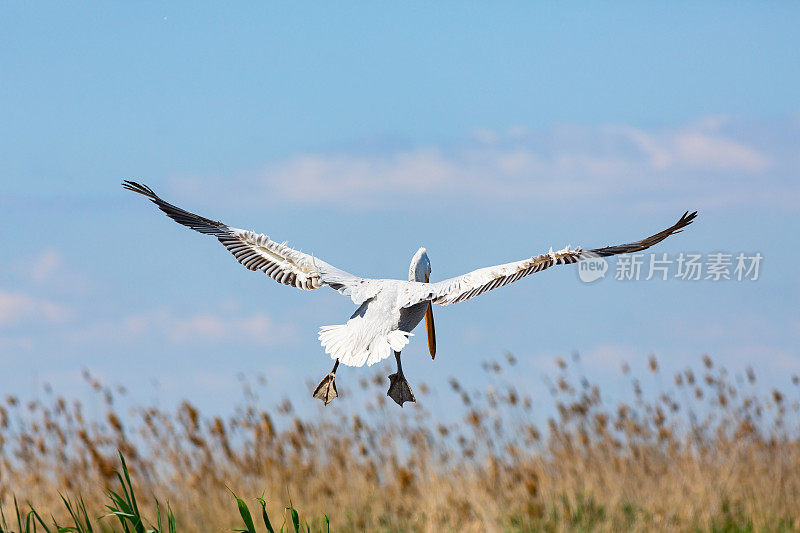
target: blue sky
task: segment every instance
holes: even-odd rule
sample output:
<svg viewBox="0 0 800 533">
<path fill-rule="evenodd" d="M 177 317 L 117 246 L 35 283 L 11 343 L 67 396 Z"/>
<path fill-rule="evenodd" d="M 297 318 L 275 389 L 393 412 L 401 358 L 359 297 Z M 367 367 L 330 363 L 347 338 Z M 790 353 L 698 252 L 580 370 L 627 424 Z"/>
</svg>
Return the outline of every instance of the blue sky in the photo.
<svg viewBox="0 0 800 533">
<path fill-rule="evenodd" d="M 554 269 L 460 305 L 436 309 L 439 352 L 434 364 L 427 357 L 423 329 L 405 352 L 408 379 L 442 389 L 453 374 L 475 387 L 486 385 L 479 363 L 511 351 L 522 361 L 514 380 L 536 396 L 553 358 L 579 351 L 588 370 L 614 385 L 622 359 L 641 369 L 654 352 L 668 371 L 686 367 L 706 352 L 738 372 L 752 364 L 772 385 L 783 386 L 800 368 L 796 234 L 800 228 L 800 70 L 799 13 L 795 2 L 755 3 L 457 3 L 386 5 L 351 3 L 329 8 L 295 3 L 225 7 L 200 3 L 148 2 L 106 5 L 11 2 L 0 6 L 0 226 L 4 229 L 0 262 L 0 392 L 29 395 L 46 381 L 65 394 L 81 394 L 83 367 L 113 383 L 127 381 L 134 400 L 170 403 L 184 396 L 207 408 L 224 411 L 240 399 L 237 372 L 268 377 L 267 401 L 291 395 L 302 409 L 316 409 L 305 387 L 328 371 L 329 361 L 315 340 L 318 326 L 346 321 L 353 304 L 332 291 L 299 293 L 239 267 L 217 242 L 180 227 L 119 186 L 125 177 L 148 183 L 169 201 L 213 218 L 265 233 L 359 275 L 403 278 L 417 246 L 428 247 L 435 280 L 565 246 L 601 246 L 643 237 L 670 224 L 686 209 L 701 211 L 693 227 L 661 245 L 656 252 L 759 252 L 765 257 L 756 282 L 669 281 L 580 283 L 574 267 Z M 336 381 L 345 387 L 365 371 L 347 369 Z"/>
</svg>

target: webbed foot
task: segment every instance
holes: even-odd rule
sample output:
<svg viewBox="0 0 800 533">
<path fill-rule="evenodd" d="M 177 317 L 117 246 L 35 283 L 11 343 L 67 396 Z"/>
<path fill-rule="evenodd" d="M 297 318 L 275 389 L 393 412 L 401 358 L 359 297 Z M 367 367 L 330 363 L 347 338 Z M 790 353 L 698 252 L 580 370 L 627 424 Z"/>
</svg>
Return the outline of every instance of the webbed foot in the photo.
<svg viewBox="0 0 800 533">
<path fill-rule="evenodd" d="M 313 397 L 322 400 L 325 406 L 338 396 L 338 394 L 335 383 L 335 373 L 331 372 L 319 383 L 313 393 Z"/>
<path fill-rule="evenodd" d="M 390 386 L 387 395 L 393 399 L 396 403 L 402 407 L 404 402 L 415 402 L 415 398 L 411 389 L 403 374 L 401 373 L 396 373 L 388 376 L 390 382 Z"/>
</svg>

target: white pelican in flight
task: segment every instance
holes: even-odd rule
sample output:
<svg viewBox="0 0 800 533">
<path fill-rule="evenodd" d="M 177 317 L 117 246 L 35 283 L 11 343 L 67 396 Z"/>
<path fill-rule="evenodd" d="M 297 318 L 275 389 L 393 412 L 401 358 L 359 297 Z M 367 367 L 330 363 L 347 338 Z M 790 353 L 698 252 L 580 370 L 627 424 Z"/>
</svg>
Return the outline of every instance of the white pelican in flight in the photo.
<svg viewBox="0 0 800 533">
<path fill-rule="evenodd" d="M 436 346 L 432 304 L 447 305 L 464 301 L 555 265 L 570 264 L 592 257 L 602 257 L 644 250 L 679 232 L 694 220 L 697 212 L 686 212 L 673 226 L 642 240 L 626 244 L 588 250 L 565 248 L 518 261 L 480 269 L 439 282 L 430 283 L 431 264 L 425 249 L 420 247 L 411 260 L 408 280 L 362 278 L 339 269 L 317 258 L 272 240 L 268 236 L 237 228 L 191 213 L 164 201 L 150 187 L 126 180 L 122 187 L 147 197 L 162 211 L 176 222 L 202 233 L 216 237 L 240 263 L 250 270 L 260 270 L 276 281 L 303 290 L 313 290 L 326 285 L 351 298 L 357 309 L 345 324 L 324 326 L 319 329 L 319 338 L 325 350 L 335 362 L 332 370 L 323 379 L 312 394 L 326 404 L 338 396 L 335 381 L 336 371 L 340 363 L 350 366 L 372 365 L 394 354 L 398 372 L 389 376 L 390 386 L 387 395 L 400 405 L 407 401 L 414 402 L 414 396 L 403 374 L 400 355 L 418 323 L 425 319 L 430 356 L 435 357 Z"/>
</svg>

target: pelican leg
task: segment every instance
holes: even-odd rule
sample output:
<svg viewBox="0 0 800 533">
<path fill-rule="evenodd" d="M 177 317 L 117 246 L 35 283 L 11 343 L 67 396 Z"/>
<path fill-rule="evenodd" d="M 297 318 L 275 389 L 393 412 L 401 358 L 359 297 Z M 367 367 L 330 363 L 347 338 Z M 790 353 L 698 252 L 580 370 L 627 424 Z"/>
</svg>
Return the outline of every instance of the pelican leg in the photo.
<svg viewBox="0 0 800 533">
<path fill-rule="evenodd" d="M 390 385 L 387 395 L 393 399 L 401 408 L 404 402 L 416 402 L 412 391 L 404 376 L 401 365 L 400 352 L 394 352 L 395 354 L 397 365 L 397 373 L 389 375 Z"/>
<path fill-rule="evenodd" d="M 335 374 L 340 362 L 337 358 L 331 372 L 327 374 L 317 386 L 313 393 L 313 397 L 322 400 L 325 406 L 338 396 L 338 394 L 335 383 Z"/>
</svg>

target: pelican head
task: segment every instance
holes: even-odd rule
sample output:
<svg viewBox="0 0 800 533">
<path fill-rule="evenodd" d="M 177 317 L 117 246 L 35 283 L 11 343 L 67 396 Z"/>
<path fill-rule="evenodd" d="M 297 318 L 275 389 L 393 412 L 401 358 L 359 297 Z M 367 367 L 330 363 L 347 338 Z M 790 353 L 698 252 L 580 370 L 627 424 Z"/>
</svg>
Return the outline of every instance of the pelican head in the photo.
<svg viewBox="0 0 800 533">
<path fill-rule="evenodd" d="M 425 248 L 421 247 L 414 255 L 411 262 L 409 273 L 409 281 L 413 281 L 429 283 L 431 271 L 431 264 Z M 429 303 L 425 315 L 425 319 L 429 350 L 431 357 L 435 359 L 436 349 L 436 344 L 434 323 L 432 311 L 432 307 Z"/>
<path fill-rule="evenodd" d="M 421 246 L 412 258 L 409 271 L 409 281 L 428 282 L 431 271 L 431 264 L 425 248 Z"/>
</svg>

